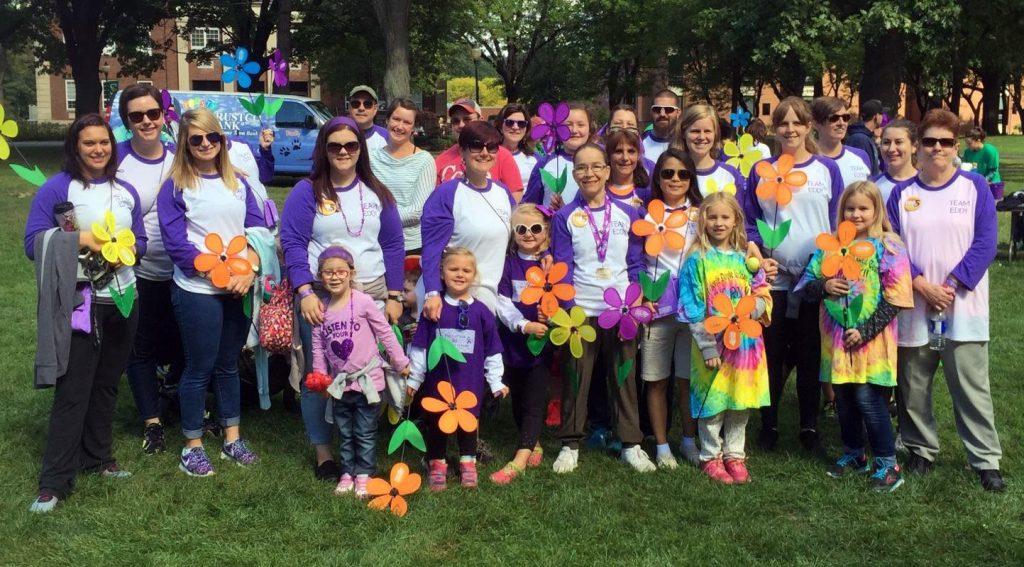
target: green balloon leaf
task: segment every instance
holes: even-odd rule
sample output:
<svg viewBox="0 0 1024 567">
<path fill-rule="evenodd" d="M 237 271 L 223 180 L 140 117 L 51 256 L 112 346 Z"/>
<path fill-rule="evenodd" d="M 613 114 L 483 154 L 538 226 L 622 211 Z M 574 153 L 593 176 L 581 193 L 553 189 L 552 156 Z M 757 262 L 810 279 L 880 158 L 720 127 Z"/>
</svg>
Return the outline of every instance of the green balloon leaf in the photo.
<svg viewBox="0 0 1024 567">
<path fill-rule="evenodd" d="M 788 234 L 791 227 L 792 221 L 788 220 L 781 223 L 778 227 L 774 228 L 770 227 L 766 222 L 761 219 L 757 219 L 756 222 L 759 234 L 761 237 L 765 247 L 771 249 L 775 249 L 781 244 Z"/>
<path fill-rule="evenodd" d="M 108 288 L 115 305 L 124 318 L 128 318 L 132 311 L 136 297 L 136 286 L 133 284 L 126 288 L 122 293 L 113 285 Z"/>
<path fill-rule="evenodd" d="M 623 387 L 626 382 L 630 372 L 632 370 L 634 362 L 633 360 L 625 360 L 618 366 L 616 370 L 617 374 L 617 380 L 619 387 Z"/>
<path fill-rule="evenodd" d="M 556 187 L 555 192 L 560 195 L 564 190 L 567 184 L 568 175 L 569 167 L 565 167 L 562 171 L 558 179 Z"/>
<path fill-rule="evenodd" d="M 246 111 L 253 115 L 258 116 L 262 115 L 265 104 L 264 95 L 260 94 L 254 101 L 242 98 L 239 99 L 240 104 Z"/>
<path fill-rule="evenodd" d="M 848 329 L 856 326 L 856 322 L 860 319 L 860 315 L 863 309 L 864 303 L 864 294 L 859 295 L 849 302 L 849 306 L 847 310 L 848 317 L 847 324 Z"/>
<path fill-rule="evenodd" d="M 426 448 L 423 436 L 413 421 L 409 420 L 405 420 L 397 426 L 391 438 L 388 448 L 388 454 L 392 454 L 401 447 L 405 441 L 422 452 L 426 452 Z"/>
<path fill-rule="evenodd" d="M 836 321 L 846 328 L 846 319 L 844 307 L 834 300 L 830 299 L 825 299 L 823 303 L 828 313 L 834 321 Z"/>
<path fill-rule="evenodd" d="M 542 182 L 545 188 L 552 192 L 557 193 L 557 179 L 548 170 L 541 168 L 541 174 Z"/>
<path fill-rule="evenodd" d="M 264 109 L 265 114 L 269 117 L 274 117 L 282 107 L 284 100 L 283 98 L 278 98 L 274 99 L 268 99 L 265 104 Z"/>
<path fill-rule="evenodd" d="M 529 335 L 526 342 L 529 350 L 534 356 L 539 356 L 543 350 L 549 339 L 550 333 L 550 328 L 549 331 L 540 337 L 532 334 Z"/>
<path fill-rule="evenodd" d="M 395 335 L 399 345 L 404 348 L 405 344 L 404 343 L 404 339 L 403 334 L 401 330 L 397 324 L 392 324 L 391 327 L 392 330 Z"/>
<path fill-rule="evenodd" d="M 647 273 L 644 271 L 640 273 L 640 283 L 643 294 L 649 301 L 656 302 L 663 296 L 667 288 L 670 278 L 670 274 L 667 270 L 659 276 L 657 280 L 652 280 Z"/>
<path fill-rule="evenodd" d="M 452 342 L 444 336 L 438 335 L 432 343 L 428 351 L 428 369 L 433 370 L 441 360 L 442 356 L 446 355 L 453 360 L 462 363 L 466 362 L 464 356 Z"/>
<path fill-rule="evenodd" d="M 34 169 L 30 169 L 20 165 L 11 163 L 13 164 L 9 164 L 12 170 L 21 178 L 34 186 L 39 187 L 46 181 L 46 176 L 41 171 L 38 166 L 34 166 Z"/>
<path fill-rule="evenodd" d="M 252 317 L 253 306 L 254 298 L 254 294 L 251 289 L 250 293 L 248 293 L 242 297 L 242 301 L 243 313 L 247 318 L 251 319 Z"/>
</svg>

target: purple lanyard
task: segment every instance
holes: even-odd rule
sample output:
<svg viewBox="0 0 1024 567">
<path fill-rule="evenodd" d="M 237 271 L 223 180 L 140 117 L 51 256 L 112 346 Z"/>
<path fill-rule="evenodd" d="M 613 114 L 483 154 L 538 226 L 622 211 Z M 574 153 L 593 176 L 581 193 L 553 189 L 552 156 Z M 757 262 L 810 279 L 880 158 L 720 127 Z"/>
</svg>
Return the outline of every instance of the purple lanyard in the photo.
<svg viewBox="0 0 1024 567">
<path fill-rule="evenodd" d="M 611 203 L 606 199 L 604 210 L 604 216 L 601 230 L 598 231 L 595 219 L 588 206 L 586 204 L 582 207 L 586 215 L 595 241 L 598 261 L 604 263 L 607 253 L 609 242 L 611 214 Z"/>
</svg>

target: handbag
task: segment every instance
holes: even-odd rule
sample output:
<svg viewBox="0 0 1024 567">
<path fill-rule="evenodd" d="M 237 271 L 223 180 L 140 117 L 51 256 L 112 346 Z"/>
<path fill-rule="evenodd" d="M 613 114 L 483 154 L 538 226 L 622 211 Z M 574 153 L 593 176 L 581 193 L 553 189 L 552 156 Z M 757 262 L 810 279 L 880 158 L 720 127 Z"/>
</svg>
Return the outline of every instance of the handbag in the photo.
<svg viewBox="0 0 1024 567">
<path fill-rule="evenodd" d="M 259 322 L 258 326 L 260 345 L 269 352 L 276 354 L 289 354 L 292 347 L 293 319 L 293 304 L 292 289 L 286 277 L 278 285 L 272 288 L 269 301 L 262 306 L 259 313 Z"/>
</svg>

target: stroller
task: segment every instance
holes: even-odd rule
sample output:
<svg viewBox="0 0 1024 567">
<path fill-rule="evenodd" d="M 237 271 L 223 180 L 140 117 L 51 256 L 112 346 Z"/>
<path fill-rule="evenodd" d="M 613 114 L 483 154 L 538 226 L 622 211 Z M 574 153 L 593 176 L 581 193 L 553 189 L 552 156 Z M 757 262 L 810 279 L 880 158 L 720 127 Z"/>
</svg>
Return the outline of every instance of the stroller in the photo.
<svg viewBox="0 0 1024 567">
<path fill-rule="evenodd" d="M 1008 251 L 1008 258 L 1011 262 L 1015 255 L 1024 249 L 1024 191 L 1017 191 L 1005 196 L 996 205 L 997 211 L 1004 212 L 1010 212 L 1010 241 Z"/>
</svg>

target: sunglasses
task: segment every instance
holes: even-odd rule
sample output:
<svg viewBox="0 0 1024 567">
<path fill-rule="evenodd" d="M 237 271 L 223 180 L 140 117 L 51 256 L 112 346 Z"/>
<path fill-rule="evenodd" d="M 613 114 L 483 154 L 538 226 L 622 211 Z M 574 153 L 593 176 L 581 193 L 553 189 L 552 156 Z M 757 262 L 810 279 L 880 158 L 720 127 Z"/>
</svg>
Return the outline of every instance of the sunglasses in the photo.
<svg viewBox="0 0 1024 567">
<path fill-rule="evenodd" d="M 843 114 L 833 114 L 828 117 L 828 122 L 833 124 L 841 121 L 845 123 L 849 123 L 851 119 L 851 114 L 847 113 Z"/>
<path fill-rule="evenodd" d="M 350 154 L 356 153 L 360 151 L 360 145 L 358 141 L 352 141 L 344 143 L 332 142 L 327 143 L 326 147 L 327 153 L 336 155 L 340 154 L 342 149 L 343 149 Z"/>
<path fill-rule="evenodd" d="M 608 131 L 610 133 L 615 133 L 619 131 L 625 131 L 639 136 L 639 129 L 635 127 L 609 126 Z"/>
<path fill-rule="evenodd" d="M 503 123 L 506 128 L 513 128 L 526 129 L 529 124 L 529 122 L 525 120 L 521 120 L 505 119 Z"/>
<path fill-rule="evenodd" d="M 131 122 L 137 124 L 142 122 L 144 118 L 148 118 L 151 121 L 156 121 L 162 116 L 163 112 L 160 108 L 155 108 L 145 111 L 139 111 L 129 112 L 127 115 Z"/>
<path fill-rule="evenodd" d="M 519 224 L 514 227 L 514 233 L 520 236 L 525 236 L 528 231 L 533 234 L 537 235 L 541 234 L 544 230 L 544 226 L 538 223 L 527 226 L 523 224 Z"/>
<path fill-rule="evenodd" d="M 693 179 L 693 173 L 686 169 L 662 169 L 660 172 L 660 178 L 663 180 L 670 180 L 678 176 L 679 180 L 684 181 L 689 181 Z"/>
<path fill-rule="evenodd" d="M 499 142 L 492 142 L 486 143 L 480 140 L 472 140 L 467 147 L 470 153 L 477 154 L 482 153 L 485 148 L 490 154 L 496 153 L 499 147 Z"/>
<path fill-rule="evenodd" d="M 467 329 L 469 324 L 468 319 L 468 303 L 463 300 L 458 300 L 458 321 L 457 321 L 459 329 Z"/>
<path fill-rule="evenodd" d="M 204 135 L 199 135 L 199 134 L 188 136 L 188 144 L 193 147 L 200 147 L 205 139 L 209 144 L 214 145 L 221 143 L 223 139 L 223 135 L 217 132 L 211 132 Z"/>
<path fill-rule="evenodd" d="M 932 148 L 937 144 L 944 148 L 953 148 L 957 142 L 955 138 L 945 138 L 925 137 L 921 139 L 921 147 Z"/>
<path fill-rule="evenodd" d="M 679 108 L 675 106 L 667 106 L 655 105 L 651 107 L 651 114 L 672 114 L 679 110 Z"/>
<path fill-rule="evenodd" d="M 349 106 L 354 109 L 364 108 L 365 109 L 370 109 L 374 107 L 377 103 L 371 99 L 351 99 L 349 102 Z"/>
<path fill-rule="evenodd" d="M 450 120 L 453 125 L 467 124 L 478 119 L 468 116 L 464 117 L 451 117 Z"/>
</svg>

